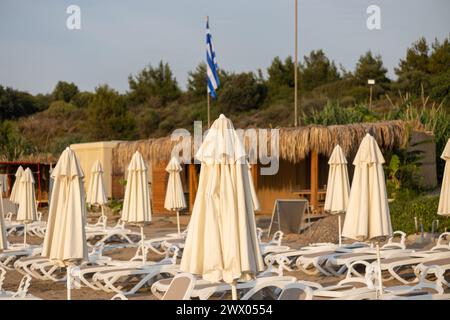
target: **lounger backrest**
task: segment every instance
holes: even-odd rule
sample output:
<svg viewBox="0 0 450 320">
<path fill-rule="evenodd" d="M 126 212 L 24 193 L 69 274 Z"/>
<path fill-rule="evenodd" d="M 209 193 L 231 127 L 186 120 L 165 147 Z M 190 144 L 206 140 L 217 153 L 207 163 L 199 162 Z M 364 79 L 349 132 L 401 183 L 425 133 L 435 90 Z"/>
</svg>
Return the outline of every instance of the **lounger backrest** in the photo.
<svg viewBox="0 0 450 320">
<path fill-rule="evenodd" d="M 299 283 L 292 283 L 287 285 L 283 288 L 283 289 L 278 298 L 278 300 L 311 300 L 312 296 L 312 290 L 307 286 L 303 284 Z"/>
<path fill-rule="evenodd" d="M 384 246 L 383 244 L 382 249 L 394 249 L 398 248 L 401 249 L 405 249 L 406 247 L 405 243 L 406 237 L 406 233 L 405 233 L 401 231 L 394 231 L 392 235 L 388 240 L 388 241 Z M 394 240 L 399 237 L 400 237 L 400 241 L 399 242 L 395 242 Z"/>
<path fill-rule="evenodd" d="M 162 300 L 190 300 L 191 292 L 194 286 L 195 282 L 195 278 L 192 274 L 186 273 L 182 273 L 175 276 L 172 280 L 168 289 L 162 298 Z"/>
<path fill-rule="evenodd" d="M 339 285 L 351 284 L 355 286 L 356 283 L 360 283 L 363 284 L 369 288 L 374 288 L 374 276 L 375 278 L 374 266 L 373 264 L 363 260 L 359 260 L 351 263 L 348 267 L 347 273 L 345 279 L 341 280 L 338 284 Z M 364 266 L 364 273 L 363 275 L 355 269 L 358 266 Z"/>
<path fill-rule="evenodd" d="M 3 283 L 5 279 L 6 271 L 4 268 L 0 267 L 0 291 L 1 293 L 3 291 L 2 286 L 3 288 Z"/>
<path fill-rule="evenodd" d="M 271 222 L 269 229 L 269 236 L 274 232 L 281 230 L 284 234 L 295 233 L 300 233 L 304 227 L 305 223 L 304 215 L 308 207 L 308 201 L 305 199 L 276 199 L 273 210 Z"/>
<path fill-rule="evenodd" d="M 13 294 L 13 297 L 16 298 L 23 298 L 27 295 L 31 280 L 31 276 L 29 275 L 25 275 L 21 280 L 17 292 Z"/>
<path fill-rule="evenodd" d="M 450 251 L 450 232 L 443 232 L 439 237 L 436 244 L 431 250 L 434 251 L 441 249 L 449 249 Z"/>
</svg>

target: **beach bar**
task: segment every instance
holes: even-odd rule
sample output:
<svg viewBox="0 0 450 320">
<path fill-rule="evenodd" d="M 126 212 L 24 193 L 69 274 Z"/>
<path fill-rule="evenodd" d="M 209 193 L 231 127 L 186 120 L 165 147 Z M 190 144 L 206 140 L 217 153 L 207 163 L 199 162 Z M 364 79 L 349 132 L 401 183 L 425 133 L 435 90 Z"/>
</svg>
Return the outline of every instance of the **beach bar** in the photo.
<svg viewBox="0 0 450 320">
<path fill-rule="evenodd" d="M 403 121 L 385 121 L 383 122 L 325 126 L 314 125 L 292 128 L 279 128 L 279 169 L 275 175 L 261 175 L 262 163 L 251 165 L 251 173 L 261 206 L 260 214 L 271 214 L 275 199 L 289 199 L 308 198 L 313 214 L 323 212 L 323 203 L 325 196 L 328 171 L 328 159 L 334 147 L 339 143 L 349 161 L 348 167 L 351 180 L 353 169 L 351 163 L 359 145 L 367 132 L 373 135 L 385 155 L 398 148 L 406 148 L 420 151 L 423 157 L 420 170 L 422 184 L 426 187 L 433 187 L 437 186 L 435 155 L 435 146 L 431 134 L 419 129 L 413 128 Z M 134 141 L 121 141 L 88 143 L 71 145 L 71 148 L 75 151 L 86 174 L 85 184 L 89 178 L 89 169 L 95 160 L 100 160 L 103 166 L 108 197 L 119 199 L 123 198 L 127 165 L 135 151 L 139 151 L 152 169 L 148 171 L 153 214 L 166 214 L 170 212 L 163 208 L 168 176 L 165 168 L 171 157 L 172 150 L 179 141 L 172 141 L 170 137 L 163 137 Z M 190 213 L 194 202 L 197 189 L 200 166 L 196 164 L 182 164 L 181 179 Z M 244 139 L 244 144 L 248 149 L 248 141 Z M 267 130 L 269 136 L 271 130 Z M 266 140 L 270 143 L 270 137 Z"/>
</svg>

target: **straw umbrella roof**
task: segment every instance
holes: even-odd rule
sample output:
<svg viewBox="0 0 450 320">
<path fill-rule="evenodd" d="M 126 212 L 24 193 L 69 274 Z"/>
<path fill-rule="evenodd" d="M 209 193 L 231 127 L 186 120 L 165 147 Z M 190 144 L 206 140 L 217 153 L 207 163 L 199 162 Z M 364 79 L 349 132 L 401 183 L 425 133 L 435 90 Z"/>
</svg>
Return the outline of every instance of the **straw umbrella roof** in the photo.
<svg viewBox="0 0 450 320">
<path fill-rule="evenodd" d="M 359 145 L 366 134 L 369 133 L 374 137 L 382 150 L 389 150 L 406 146 L 409 135 L 409 128 L 404 121 L 397 120 L 395 121 L 385 121 L 381 122 L 326 126 L 320 125 L 310 125 L 302 127 L 290 128 L 279 128 L 279 146 L 280 158 L 295 163 L 297 163 L 306 158 L 313 149 L 326 156 L 330 156 L 334 147 L 339 144 L 347 157 L 355 154 Z M 170 161 L 172 149 L 179 141 L 172 141 L 170 137 L 163 137 L 134 141 L 121 141 L 113 150 L 113 169 L 114 173 L 119 174 L 124 172 L 134 152 L 139 151 L 147 162 L 166 162 Z M 270 129 L 267 129 L 268 150 L 270 150 Z M 247 153 L 249 148 L 249 138 L 246 137 L 244 142 Z M 191 144 L 192 152 L 194 156 L 193 143 Z M 263 128 L 255 129 L 257 132 Z"/>
</svg>

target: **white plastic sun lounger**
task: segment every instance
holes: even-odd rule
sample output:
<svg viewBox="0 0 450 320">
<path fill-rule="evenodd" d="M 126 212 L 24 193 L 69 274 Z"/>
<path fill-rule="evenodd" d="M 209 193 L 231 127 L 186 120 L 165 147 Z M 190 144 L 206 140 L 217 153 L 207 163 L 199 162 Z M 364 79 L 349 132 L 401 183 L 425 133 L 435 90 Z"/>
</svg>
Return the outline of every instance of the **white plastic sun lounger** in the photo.
<svg viewBox="0 0 450 320">
<path fill-rule="evenodd" d="M 22 258 L 14 262 L 14 268 L 20 273 L 24 275 L 29 275 L 37 279 L 42 280 L 48 280 L 57 282 L 66 280 L 66 272 L 65 268 L 58 265 L 52 260 L 41 256 L 35 256 L 33 257 Z M 95 248 L 89 255 L 89 261 L 82 262 L 82 265 L 99 264 L 105 264 L 112 259 L 110 257 L 106 257 L 101 254 L 101 249 Z"/>
<path fill-rule="evenodd" d="M 217 283 L 213 283 L 202 279 L 198 279 L 191 293 L 191 299 L 194 298 L 202 300 L 206 300 L 216 294 L 220 294 L 221 298 L 227 293 L 231 291 L 231 285 L 223 282 Z M 238 281 L 236 286 L 237 290 L 244 291 L 250 290 L 253 288 L 258 287 L 269 281 L 276 286 L 282 285 L 279 283 L 289 283 L 296 282 L 297 278 L 290 276 L 271 276 L 266 275 L 262 276 L 259 276 L 254 280 L 243 282 Z M 161 299 L 164 293 L 168 290 L 171 279 L 163 279 L 154 283 L 151 288 L 151 291 L 154 296 Z"/>
<path fill-rule="evenodd" d="M 176 265 L 179 248 L 173 247 L 167 252 L 166 257 L 162 260 L 157 262 L 147 261 L 143 265 L 141 252 L 143 247 L 139 247 L 134 257 L 128 261 L 116 260 L 111 260 L 106 263 L 108 264 L 97 266 L 84 266 L 73 268 L 72 273 L 75 285 L 77 286 L 84 285 L 95 290 L 103 290 L 107 292 L 115 291 L 110 289 L 101 282 L 102 277 L 96 277 L 94 282 L 94 275 L 97 273 L 107 273 L 116 272 L 117 274 L 124 270 L 137 269 L 149 266 L 166 265 Z"/>
<path fill-rule="evenodd" d="M 174 276 L 171 280 L 168 288 L 161 300 L 190 300 L 192 290 L 196 282 L 195 276 L 189 273 L 180 273 Z M 110 300 L 126 300 L 128 299 L 125 295 L 121 294 L 117 294 Z"/>
<path fill-rule="evenodd" d="M 119 242 L 134 246 L 138 245 L 141 237 L 140 233 L 125 228 L 123 222 L 120 222 L 113 227 L 102 228 L 104 227 L 86 228 L 86 238 L 88 242 L 88 246 L 93 247 L 104 245 L 104 248 L 113 248 L 118 247 L 109 243 L 107 246 L 107 243 L 112 242 Z M 94 244 L 91 244 L 90 241 L 94 241 Z M 136 240 L 131 239 L 136 237 Z"/>
<path fill-rule="evenodd" d="M 267 279 L 262 279 L 252 288 L 243 295 L 239 300 L 263 300 L 267 299 L 288 300 L 311 300 L 313 291 L 309 286 L 303 283 L 298 282 L 286 281 L 279 281 L 279 278 L 273 281 L 272 277 L 267 277 Z"/>
<path fill-rule="evenodd" d="M 450 233 L 446 232 L 446 233 L 441 234 L 437 242 L 436 246 L 429 250 L 414 251 L 407 254 L 402 254 L 394 255 L 388 258 L 381 259 L 381 271 L 388 271 L 389 275 L 387 278 L 382 278 L 385 280 L 390 280 L 395 279 L 404 284 L 410 284 L 418 282 L 420 281 L 421 268 L 415 267 L 421 264 L 426 268 L 432 271 L 437 268 L 431 266 L 441 263 L 445 263 L 445 259 L 450 258 L 450 245 L 443 243 L 445 237 L 449 237 Z M 406 269 L 412 269 L 415 276 L 412 280 L 407 280 L 399 272 Z M 426 281 L 422 285 L 427 286 Z M 430 262 L 434 260 L 436 262 Z"/>
<path fill-rule="evenodd" d="M 340 247 L 338 245 L 331 243 L 317 243 L 308 245 L 296 250 L 292 250 L 284 252 L 272 254 L 269 254 L 264 257 L 264 261 L 267 266 L 279 267 L 280 271 L 284 270 L 289 271 L 294 271 L 293 266 L 299 257 L 306 255 L 320 253 L 324 254 L 328 252 L 331 253 Z M 367 244 L 359 242 L 355 242 L 355 243 L 342 246 L 339 248 L 343 251 L 347 250 L 351 250 L 359 248 L 368 248 Z"/>
<path fill-rule="evenodd" d="M 163 276 L 174 276 L 179 273 L 179 265 L 169 264 L 158 264 L 156 263 L 152 265 L 137 266 L 132 268 L 126 268 L 114 269 L 107 271 L 100 271 L 95 273 L 92 278 L 92 281 L 97 287 L 106 292 L 114 292 L 126 296 L 136 294 L 142 287 L 150 285 L 160 277 Z M 131 288 L 126 288 L 125 285 L 132 286 Z M 136 284 L 131 280 L 137 280 Z"/>
<path fill-rule="evenodd" d="M 150 239 L 148 239 L 144 240 L 144 243 L 147 248 L 156 253 L 160 255 L 164 255 L 166 254 L 168 249 L 173 245 L 177 246 L 179 248 L 176 243 L 183 243 L 183 246 L 187 234 L 187 230 L 186 230 L 180 234 L 176 233 L 171 233 L 166 235 L 166 236 Z M 175 244 L 169 241 L 174 240 L 175 240 Z"/>
<path fill-rule="evenodd" d="M 23 257 L 35 256 L 41 253 L 43 247 L 39 246 L 25 246 L 22 244 L 18 245 L 10 244 L 7 250 L 2 251 L 0 254 L 0 267 L 1 267 L 7 270 L 13 270 L 13 265 L 15 261 Z"/>
<path fill-rule="evenodd" d="M 335 250 L 322 253 L 314 253 L 301 256 L 297 259 L 296 264 L 297 268 L 308 274 L 312 274 L 335 275 L 342 274 L 353 261 L 371 259 L 376 256 L 376 251 L 372 248 L 363 247 L 361 248 L 349 248 L 337 247 Z M 389 257 L 397 253 L 408 253 L 412 250 L 405 250 L 405 244 L 406 234 L 400 231 L 396 231 L 386 244 L 382 246 L 380 252 L 383 257 Z M 394 242 L 394 237 L 400 236 L 400 242 Z M 343 256 L 345 259 L 338 259 Z M 336 266 L 338 270 L 334 270 Z"/>
<path fill-rule="evenodd" d="M 324 287 L 320 287 L 313 291 L 313 300 L 333 299 L 342 300 L 363 300 L 376 299 L 377 295 L 375 272 L 372 264 L 365 261 L 356 261 L 349 265 L 347 272 L 346 277 L 335 285 Z M 360 273 L 356 271 L 356 266 L 365 266 L 365 275 L 361 277 Z"/>
<path fill-rule="evenodd" d="M 19 285 L 17 291 L 13 292 L 14 291 L 7 291 L 3 289 L 3 283 L 5 279 L 6 270 L 0 267 L 0 300 L 42 300 L 28 293 L 28 289 L 30 285 L 31 279 L 29 275 L 24 276 L 21 280 Z"/>
</svg>

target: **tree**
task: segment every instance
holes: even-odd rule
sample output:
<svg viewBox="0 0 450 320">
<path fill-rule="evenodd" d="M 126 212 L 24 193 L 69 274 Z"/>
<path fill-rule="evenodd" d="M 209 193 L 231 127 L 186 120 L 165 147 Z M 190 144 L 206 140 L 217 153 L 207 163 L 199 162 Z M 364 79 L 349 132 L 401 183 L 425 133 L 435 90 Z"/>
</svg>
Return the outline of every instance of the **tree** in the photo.
<svg viewBox="0 0 450 320">
<path fill-rule="evenodd" d="M 400 77 L 406 73 L 411 72 L 415 72 L 419 71 L 425 74 L 429 72 L 428 66 L 429 62 L 429 58 L 428 54 L 429 52 L 429 48 L 425 38 L 422 37 L 412 45 L 412 47 L 407 49 L 406 55 L 405 59 L 400 59 L 399 67 L 394 69 L 396 74 Z"/>
<path fill-rule="evenodd" d="M 294 63 L 291 56 L 288 56 L 283 63 L 279 57 L 275 57 L 267 70 L 268 76 L 267 85 L 271 88 L 278 88 L 284 86 L 290 87 L 294 88 Z"/>
<path fill-rule="evenodd" d="M 164 106 L 169 102 L 177 99 L 180 95 L 181 91 L 168 63 L 160 62 L 157 67 L 153 67 L 150 65 L 144 69 L 135 76 L 130 75 L 128 79 L 130 89 L 129 96 L 132 104 L 139 104 L 146 103 L 150 101 L 158 106 Z"/>
<path fill-rule="evenodd" d="M 428 69 L 431 74 L 437 74 L 449 71 L 450 63 L 450 36 L 441 43 L 436 39 L 432 46 L 432 52 L 429 58 L 429 64 Z"/>
<path fill-rule="evenodd" d="M 374 56 L 370 50 L 365 54 L 360 57 L 356 67 L 354 75 L 358 83 L 363 86 L 367 85 L 367 81 L 370 79 L 374 79 L 377 85 L 383 87 L 391 81 L 386 77 L 387 69 L 383 65 L 382 59 L 380 55 Z"/>
<path fill-rule="evenodd" d="M 313 51 L 309 55 L 304 57 L 304 64 L 301 69 L 302 69 L 301 77 L 302 79 L 302 86 L 304 90 L 309 91 L 313 89 L 318 86 L 341 79 L 339 73 L 333 61 L 330 61 L 322 50 Z"/>
<path fill-rule="evenodd" d="M 54 101 L 61 100 L 66 102 L 70 102 L 71 100 L 79 91 L 78 87 L 73 83 L 69 83 L 64 81 L 58 81 L 52 93 L 52 97 Z"/>
<path fill-rule="evenodd" d="M 188 71 L 188 80 L 187 88 L 188 92 L 192 96 L 196 98 L 202 98 L 206 97 L 207 89 L 206 91 L 207 81 L 207 72 L 205 63 L 200 63 L 194 71 Z"/>
<path fill-rule="evenodd" d="M 9 87 L 5 88 L 0 85 L 0 121 L 8 119 L 16 119 L 20 117 L 26 116 L 39 111 L 38 107 L 35 103 L 33 96 L 25 92 L 15 90 Z"/>
<path fill-rule="evenodd" d="M 1 140 L 0 149 L 0 157 L 8 161 L 12 161 L 17 159 L 26 154 L 29 154 L 31 149 L 24 139 L 19 133 L 15 124 L 11 121 L 4 121 L 0 123 L 0 142 Z"/>
<path fill-rule="evenodd" d="M 191 98 L 194 98 L 194 100 L 205 99 L 207 92 L 207 72 L 205 63 L 200 63 L 195 70 L 188 72 L 188 78 L 187 91 Z M 222 69 L 217 70 L 220 82 L 220 87 L 218 91 L 224 86 L 227 81 L 229 77 L 228 73 Z"/>
<path fill-rule="evenodd" d="M 73 104 L 79 108 L 84 108 L 88 106 L 90 102 L 94 95 L 92 92 L 85 91 L 77 93 L 75 96 L 72 97 L 71 102 Z"/>
<path fill-rule="evenodd" d="M 96 88 L 95 94 L 89 104 L 88 109 L 88 125 L 87 129 L 89 134 L 92 139 L 101 140 L 107 140 L 122 139 L 126 140 L 136 138 L 136 125 L 134 119 L 127 110 L 125 100 L 118 92 L 110 88 L 106 85 L 103 85 Z"/>
<path fill-rule="evenodd" d="M 258 79 L 252 71 L 248 73 L 243 73 L 232 75 L 230 77 L 221 90 L 219 94 L 218 100 L 221 107 L 225 112 L 243 111 L 251 109 L 258 108 L 265 99 L 267 91 L 267 87 L 259 77 Z"/>
</svg>

